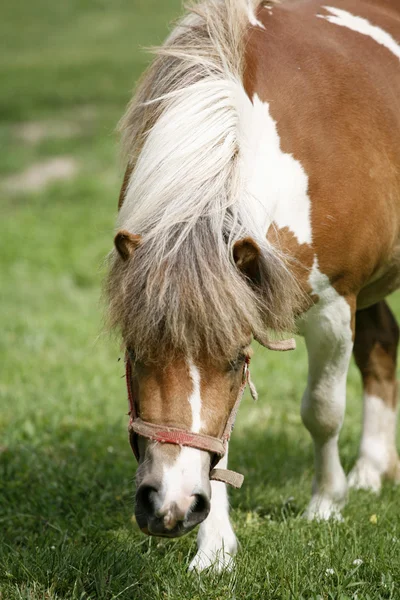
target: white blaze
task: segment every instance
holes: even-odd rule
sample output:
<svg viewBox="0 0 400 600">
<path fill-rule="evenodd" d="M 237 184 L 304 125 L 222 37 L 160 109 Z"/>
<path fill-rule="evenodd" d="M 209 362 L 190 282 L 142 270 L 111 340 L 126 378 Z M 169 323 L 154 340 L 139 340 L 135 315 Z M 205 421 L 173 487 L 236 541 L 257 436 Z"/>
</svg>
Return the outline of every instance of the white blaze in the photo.
<svg viewBox="0 0 400 600">
<path fill-rule="evenodd" d="M 189 360 L 189 368 L 192 381 L 193 385 L 193 389 L 189 400 L 192 412 L 192 432 L 199 433 L 201 428 L 201 408 L 200 373 L 198 368 Z"/>
<path fill-rule="evenodd" d="M 186 497 L 191 497 L 194 490 L 201 488 L 202 456 L 202 452 L 195 448 L 182 446 L 175 462 L 171 465 L 163 465 L 163 474 L 162 487 L 164 494 L 163 509 L 179 499 Z M 199 370 L 190 359 L 188 365 L 193 387 L 190 395 L 188 399 L 191 409 L 192 415 L 192 422 L 191 431 L 195 433 L 199 433 L 201 428 L 201 388 L 200 386 L 201 378 Z"/>
</svg>

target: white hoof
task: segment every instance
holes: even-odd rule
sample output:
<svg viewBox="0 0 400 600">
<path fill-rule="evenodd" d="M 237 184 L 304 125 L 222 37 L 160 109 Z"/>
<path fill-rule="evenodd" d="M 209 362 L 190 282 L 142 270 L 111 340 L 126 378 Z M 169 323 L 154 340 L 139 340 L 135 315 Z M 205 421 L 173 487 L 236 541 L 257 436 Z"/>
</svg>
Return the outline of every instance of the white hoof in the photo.
<svg viewBox="0 0 400 600">
<path fill-rule="evenodd" d="M 341 506 L 330 498 L 325 496 L 315 495 L 312 498 L 303 516 L 308 520 L 326 521 L 330 519 L 340 522 L 344 520 L 340 511 Z"/>
<path fill-rule="evenodd" d="M 234 563 L 234 557 L 237 551 L 237 541 L 233 531 L 230 536 L 222 538 L 219 536 L 214 539 L 211 538 L 203 542 L 200 546 L 197 553 L 189 565 L 189 570 L 200 572 L 211 567 L 216 572 L 228 571 L 232 570 Z"/>
<path fill-rule="evenodd" d="M 361 489 L 373 492 L 377 494 L 381 491 L 381 486 L 382 476 L 380 472 L 372 462 L 365 458 L 359 458 L 356 464 L 348 476 L 348 483 L 350 488 L 357 489 Z"/>
</svg>

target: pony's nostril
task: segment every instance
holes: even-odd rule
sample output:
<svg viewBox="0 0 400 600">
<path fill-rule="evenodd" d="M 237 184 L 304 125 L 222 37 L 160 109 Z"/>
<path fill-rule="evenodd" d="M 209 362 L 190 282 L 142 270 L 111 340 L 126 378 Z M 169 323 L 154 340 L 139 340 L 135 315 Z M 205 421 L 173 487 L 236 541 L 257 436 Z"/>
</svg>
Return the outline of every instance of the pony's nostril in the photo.
<svg viewBox="0 0 400 600">
<path fill-rule="evenodd" d="M 198 512 L 203 512 L 204 510 L 207 506 L 207 501 L 203 495 L 199 494 L 195 494 L 193 502 L 190 508 L 191 513 Z"/>
<path fill-rule="evenodd" d="M 206 495 L 200 494 L 194 494 L 194 500 L 190 508 L 188 520 L 198 523 L 202 522 L 207 516 L 209 512 L 210 508 L 210 502 Z"/>
<path fill-rule="evenodd" d="M 153 516 L 155 511 L 156 506 L 156 497 L 158 493 L 158 489 L 156 487 L 148 485 L 143 485 L 138 488 L 136 495 L 136 505 L 139 512 L 143 515 L 148 517 Z"/>
</svg>

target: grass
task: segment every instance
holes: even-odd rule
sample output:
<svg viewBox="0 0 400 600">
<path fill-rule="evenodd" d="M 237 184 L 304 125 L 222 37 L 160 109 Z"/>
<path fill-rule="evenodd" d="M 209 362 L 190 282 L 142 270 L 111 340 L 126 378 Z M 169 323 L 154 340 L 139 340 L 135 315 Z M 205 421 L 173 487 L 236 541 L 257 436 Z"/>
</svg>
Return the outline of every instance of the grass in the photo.
<svg viewBox="0 0 400 600">
<path fill-rule="evenodd" d="M 148 56 L 138 51 L 138 45 L 159 43 L 165 35 L 167 22 L 180 11 L 177 0 L 162 3 L 151 0 L 86 0 L 19 2 L 3 0 L 0 34 L 4 46 L 0 58 L 1 95 L 0 100 L 0 182 L 32 165 L 60 155 L 75 158 L 80 170 L 74 178 L 51 185 L 39 193 L 1 191 L 0 248 L 1 271 L 0 352 L 0 597 L 5 600 L 78 599 L 198 599 L 399 598 L 400 515 L 398 490 L 387 484 L 379 498 L 365 493 L 352 493 L 341 524 L 311 524 L 300 519 L 310 494 L 313 460 L 310 440 L 299 418 L 299 400 L 306 381 L 306 356 L 301 340 L 297 352 L 282 356 L 257 348 L 252 374 L 261 395 L 256 406 L 246 394 L 234 434 L 230 465 L 247 475 L 242 490 L 231 492 L 232 518 L 242 547 L 233 573 L 200 577 L 186 572 L 187 566 L 195 551 L 195 533 L 179 540 L 165 541 L 143 537 L 132 520 L 135 464 L 127 439 L 126 400 L 119 346 L 102 334 L 100 291 L 104 257 L 110 248 L 121 174 L 114 129 Z M 349 374 L 347 415 L 341 438 L 341 454 L 347 471 L 355 461 L 361 426 L 361 392 L 358 375 L 353 364 Z M 18 127 L 26 122 L 40 122 L 47 134 L 36 143 L 20 139 Z M 70 125 L 71 135 L 57 136 L 54 123 Z M 400 317 L 400 298 L 394 297 L 391 304 Z"/>
</svg>

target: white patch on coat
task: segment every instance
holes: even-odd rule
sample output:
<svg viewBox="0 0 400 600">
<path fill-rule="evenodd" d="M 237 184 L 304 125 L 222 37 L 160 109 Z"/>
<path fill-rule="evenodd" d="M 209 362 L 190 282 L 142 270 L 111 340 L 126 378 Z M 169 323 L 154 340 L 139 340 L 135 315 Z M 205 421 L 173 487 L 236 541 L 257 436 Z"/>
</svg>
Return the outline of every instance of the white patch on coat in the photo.
<svg viewBox="0 0 400 600">
<path fill-rule="evenodd" d="M 241 114 L 243 171 L 249 211 L 252 215 L 257 228 L 261 228 L 264 236 L 273 221 L 279 229 L 286 227 L 296 236 L 299 243 L 311 243 L 312 239 L 310 212 L 311 203 L 308 194 L 308 177 L 301 163 L 290 154 L 281 151 L 281 143 L 276 123 L 270 114 L 269 104 L 263 101 L 255 94 L 252 101 L 243 92 Z"/>
<path fill-rule="evenodd" d="M 201 427 L 201 396 L 200 381 L 201 381 L 199 369 L 189 360 L 189 368 L 193 386 L 192 394 L 189 398 L 189 402 L 191 407 L 192 413 L 192 426 L 191 431 L 199 434 Z"/>
<path fill-rule="evenodd" d="M 357 32 L 363 35 L 371 37 L 374 41 L 383 46 L 393 53 L 396 57 L 400 59 L 400 46 L 392 36 L 381 28 L 370 23 L 367 19 L 353 15 L 347 11 L 333 7 L 327 6 L 322 7 L 334 16 L 317 15 L 317 16 L 337 25 L 342 26 Z"/>
<path fill-rule="evenodd" d="M 251 0 L 248 0 L 248 15 L 249 21 L 251 25 L 261 27 L 259 28 L 265 29 L 264 25 L 259 21 L 255 15 L 253 4 Z"/>
<path fill-rule="evenodd" d="M 339 458 L 338 443 L 339 432 L 343 421 L 345 409 L 347 371 L 353 345 L 350 306 L 343 297 L 338 294 L 332 286 L 328 277 L 319 270 L 317 257 L 315 257 L 309 280 L 313 292 L 319 296 L 319 302 L 307 312 L 299 323 L 300 329 L 306 340 L 309 362 L 308 384 L 303 397 L 301 412 L 303 421 L 313 438 L 315 454 L 315 475 L 312 498 L 305 514 L 307 518 L 324 520 L 330 518 L 340 519 L 340 509 L 344 505 L 347 494 L 347 481 Z"/>
<path fill-rule="evenodd" d="M 237 540 L 229 518 L 229 506 L 226 486 L 223 482 L 211 481 L 212 492 L 210 513 L 204 522 L 200 525 L 197 539 L 198 551 L 189 566 L 189 570 L 201 571 L 211 566 L 217 571 L 221 571 L 226 569 L 230 570 L 233 565 L 233 558 L 237 550 Z M 217 467 L 222 469 L 227 468 L 228 457 L 227 452 L 224 457 L 219 461 Z"/>
<path fill-rule="evenodd" d="M 397 411 L 388 406 L 382 399 L 374 395 L 364 394 L 364 407 L 363 430 L 359 458 L 349 477 L 349 485 L 356 489 L 366 489 L 376 493 L 380 491 L 382 478 L 397 458 L 396 435 Z"/>
</svg>

